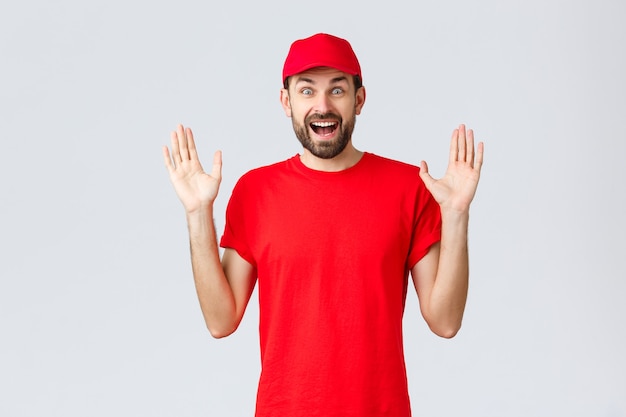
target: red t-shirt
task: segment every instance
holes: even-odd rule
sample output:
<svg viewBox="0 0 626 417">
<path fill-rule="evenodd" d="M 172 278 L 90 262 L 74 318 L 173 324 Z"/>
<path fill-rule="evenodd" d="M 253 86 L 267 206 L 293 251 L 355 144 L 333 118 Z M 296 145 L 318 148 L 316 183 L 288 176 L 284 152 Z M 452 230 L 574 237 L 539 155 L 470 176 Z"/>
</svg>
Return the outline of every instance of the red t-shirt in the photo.
<svg viewBox="0 0 626 417">
<path fill-rule="evenodd" d="M 418 167 L 366 153 L 355 166 L 340 172 L 323 172 L 312 170 L 302 164 L 298 155 L 279 163 L 250 171 L 241 178 L 235 187 L 227 209 L 225 230 L 220 246 L 232 248 L 256 268 L 259 284 L 261 371 L 257 399 L 256 417 L 411 416 L 403 349 L 402 320 L 410 268 L 426 254 L 430 246 L 440 239 L 441 223 L 439 207 L 420 179 Z"/>
</svg>

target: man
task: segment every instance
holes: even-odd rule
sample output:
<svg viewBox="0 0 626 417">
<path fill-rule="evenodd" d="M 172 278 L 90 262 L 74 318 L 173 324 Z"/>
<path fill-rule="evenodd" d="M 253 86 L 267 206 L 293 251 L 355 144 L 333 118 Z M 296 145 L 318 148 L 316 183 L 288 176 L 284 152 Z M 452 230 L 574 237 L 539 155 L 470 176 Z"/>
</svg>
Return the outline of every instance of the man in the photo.
<svg viewBox="0 0 626 417">
<path fill-rule="evenodd" d="M 221 153 L 216 151 L 210 175 L 200 165 L 191 130 L 180 126 L 172 134 L 172 155 L 164 146 L 164 159 L 172 182 L 187 214 L 193 271 L 197 293 L 207 326 L 214 337 L 225 337 L 237 329 L 257 280 L 259 285 L 261 358 L 262 370 L 258 388 L 256 416 L 276 416 L 410 416 L 402 334 L 402 317 L 410 272 L 420 305 L 421 313 L 433 332 L 445 338 L 454 337 L 461 325 L 468 288 L 468 262 L 467 239 L 469 208 L 477 187 L 483 158 L 483 143 L 474 150 L 473 133 L 462 125 L 452 134 L 448 168 L 443 178 L 433 180 L 424 161 L 420 168 L 355 149 L 351 137 L 356 118 L 360 114 L 366 99 L 359 62 L 348 41 L 324 33 L 293 42 L 284 65 L 280 101 L 303 148 L 302 153 L 282 162 L 247 172 L 237 183 L 227 207 L 225 231 L 219 244 L 225 249 L 220 260 L 212 210 L 221 179 Z"/>
</svg>

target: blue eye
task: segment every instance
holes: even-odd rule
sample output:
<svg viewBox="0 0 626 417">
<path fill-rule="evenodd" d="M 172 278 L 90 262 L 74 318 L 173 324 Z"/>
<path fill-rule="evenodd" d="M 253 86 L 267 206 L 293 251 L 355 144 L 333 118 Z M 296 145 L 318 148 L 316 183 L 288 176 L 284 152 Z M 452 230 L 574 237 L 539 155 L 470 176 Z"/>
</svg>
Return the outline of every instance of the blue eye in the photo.
<svg viewBox="0 0 626 417">
<path fill-rule="evenodd" d="M 343 89 L 338 87 L 332 90 L 332 94 L 335 95 L 337 95 L 343 93 Z"/>
<path fill-rule="evenodd" d="M 301 90 L 301 94 L 306 95 L 312 95 L 313 93 L 312 89 L 308 88 L 305 88 Z"/>
</svg>

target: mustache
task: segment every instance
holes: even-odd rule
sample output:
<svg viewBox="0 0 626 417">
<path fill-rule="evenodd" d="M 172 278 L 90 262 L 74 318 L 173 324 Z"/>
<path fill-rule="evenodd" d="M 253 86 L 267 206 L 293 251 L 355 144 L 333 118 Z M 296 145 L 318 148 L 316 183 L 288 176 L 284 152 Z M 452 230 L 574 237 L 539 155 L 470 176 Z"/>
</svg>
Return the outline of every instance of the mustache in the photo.
<svg viewBox="0 0 626 417">
<path fill-rule="evenodd" d="M 314 120 L 335 120 L 339 122 L 342 120 L 340 116 L 335 114 L 335 113 L 330 112 L 328 113 L 318 113 L 312 114 L 307 117 L 305 121 L 308 124 L 312 122 Z"/>
</svg>

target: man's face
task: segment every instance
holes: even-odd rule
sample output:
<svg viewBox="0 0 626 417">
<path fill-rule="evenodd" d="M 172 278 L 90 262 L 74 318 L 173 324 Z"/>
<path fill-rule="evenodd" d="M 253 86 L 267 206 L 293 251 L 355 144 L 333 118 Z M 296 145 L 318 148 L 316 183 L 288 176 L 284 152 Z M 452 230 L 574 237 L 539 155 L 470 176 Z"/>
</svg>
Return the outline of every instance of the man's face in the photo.
<svg viewBox="0 0 626 417">
<path fill-rule="evenodd" d="M 316 157 L 324 159 L 332 159 L 341 153 L 349 142 L 355 125 L 356 117 L 360 112 L 366 95 L 362 87 L 355 95 L 353 76 L 331 68 L 316 68 L 290 77 L 289 91 L 282 89 L 281 94 L 281 100 L 287 116 L 291 117 L 295 133 L 304 148 Z"/>
</svg>

